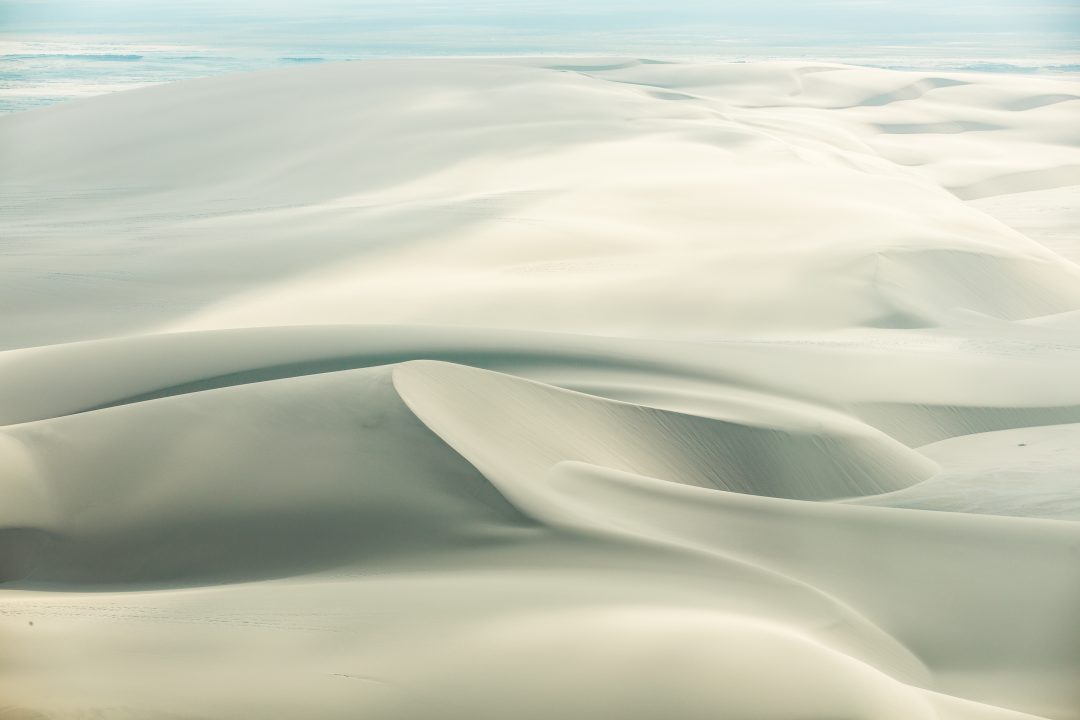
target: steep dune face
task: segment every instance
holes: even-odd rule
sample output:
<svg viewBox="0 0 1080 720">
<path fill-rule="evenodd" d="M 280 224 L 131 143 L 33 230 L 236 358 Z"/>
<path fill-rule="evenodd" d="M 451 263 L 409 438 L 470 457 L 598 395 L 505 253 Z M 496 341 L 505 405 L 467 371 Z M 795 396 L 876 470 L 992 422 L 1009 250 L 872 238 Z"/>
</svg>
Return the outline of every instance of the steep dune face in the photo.
<svg viewBox="0 0 1080 720">
<path fill-rule="evenodd" d="M 509 718 L 977 720 L 1080 720 L 1080 497 L 1075 423 L 1080 422 L 1080 253 L 1073 213 L 1080 156 L 1075 82 L 1041 77 L 897 72 L 814 63 L 713 64 L 547 59 L 347 63 L 174 84 L 1 117 L 0 364 L 0 718 Z"/>
<path fill-rule="evenodd" d="M 868 427 L 819 415 L 811 421 L 797 416 L 775 417 L 769 426 L 720 421 L 598 399 L 500 375 L 444 364 L 412 363 L 394 370 L 394 384 L 416 414 L 493 480 L 541 475 L 559 462 L 572 460 L 676 480 L 696 486 L 766 496 L 822 500 L 858 495 L 871 495 L 905 487 L 930 476 L 937 467 L 906 447 Z"/>
</svg>

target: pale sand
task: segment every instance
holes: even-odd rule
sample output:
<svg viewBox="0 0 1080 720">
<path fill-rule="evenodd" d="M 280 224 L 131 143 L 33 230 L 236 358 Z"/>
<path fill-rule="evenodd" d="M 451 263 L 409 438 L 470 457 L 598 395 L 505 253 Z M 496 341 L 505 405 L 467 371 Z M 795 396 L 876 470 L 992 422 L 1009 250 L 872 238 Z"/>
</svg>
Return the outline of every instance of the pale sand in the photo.
<svg viewBox="0 0 1080 720">
<path fill-rule="evenodd" d="M 157 86 L 1 117 L 0 334 L 0 718 L 507 718 L 976 720 L 1080 717 L 1080 260 L 1080 85 L 1037 76 L 909 73 L 811 63 L 703 64 L 548 59 L 492 61 L 391 61 L 326 65 Z"/>
</svg>

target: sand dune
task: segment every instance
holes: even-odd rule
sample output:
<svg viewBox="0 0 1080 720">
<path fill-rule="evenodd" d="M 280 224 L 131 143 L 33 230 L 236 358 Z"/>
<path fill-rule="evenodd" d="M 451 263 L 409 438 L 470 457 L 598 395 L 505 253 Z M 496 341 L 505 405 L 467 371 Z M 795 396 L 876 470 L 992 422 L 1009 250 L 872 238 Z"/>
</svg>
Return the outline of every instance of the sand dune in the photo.
<svg viewBox="0 0 1080 720">
<path fill-rule="evenodd" d="M 10 348 L 142 331 L 339 323 L 446 324 L 698 340 L 725 334 L 832 330 L 854 326 L 931 327 L 945 324 L 956 307 L 1007 320 L 1028 318 L 1080 307 L 1077 267 L 957 199 L 1075 184 L 1080 160 L 1072 100 L 1010 111 L 1025 99 L 1070 94 L 1071 82 L 1004 76 L 916 77 L 882 70 L 774 63 L 756 65 L 586 64 L 419 62 L 349 63 L 164 85 L 0 118 L 7 145 L 3 190 L 9 201 L 4 224 L 24 249 L 7 262 L 3 301 L 14 317 L 0 341 Z M 881 132 L 881 125 L 961 121 L 993 123 L 1001 130 L 945 134 Z"/>
<path fill-rule="evenodd" d="M 552 58 L 493 61 L 394 61 L 332 64 L 155 86 L 2 117 L 0 385 L 0 718 L 670 718 L 978 720 L 1080 719 L 1080 357 L 1079 126 L 1076 82 L 1048 77 L 889 71 L 819 63 L 720 64 Z"/>
</svg>

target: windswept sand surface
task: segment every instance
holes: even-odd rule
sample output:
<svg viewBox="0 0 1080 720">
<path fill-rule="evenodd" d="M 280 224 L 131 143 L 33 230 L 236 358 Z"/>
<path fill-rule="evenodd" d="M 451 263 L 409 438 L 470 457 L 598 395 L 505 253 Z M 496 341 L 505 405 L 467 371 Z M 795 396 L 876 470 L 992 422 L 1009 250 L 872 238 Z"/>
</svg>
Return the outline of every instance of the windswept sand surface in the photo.
<svg viewBox="0 0 1080 720">
<path fill-rule="evenodd" d="M 908 73 L 812 63 L 708 64 L 553 60 L 352 62 L 192 81 L 98 97 L 0 118 L 0 718 L 244 718 L 750 720 L 1075 720 L 1080 718 L 1080 115 L 1080 83 L 1038 76 Z"/>
</svg>

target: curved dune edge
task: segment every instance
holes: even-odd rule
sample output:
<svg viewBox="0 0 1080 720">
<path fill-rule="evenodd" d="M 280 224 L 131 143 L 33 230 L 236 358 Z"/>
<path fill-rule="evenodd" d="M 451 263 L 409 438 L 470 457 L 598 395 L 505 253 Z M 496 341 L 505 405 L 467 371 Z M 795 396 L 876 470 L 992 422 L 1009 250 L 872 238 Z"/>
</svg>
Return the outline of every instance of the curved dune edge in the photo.
<svg viewBox="0 0 1080 720">
<path fill-rule="evenodd" d="M 580 463 L 567 463 L 553 470 L 548 479 L 567 501 L 588 509 L 590 516 L 699 547 L 738 547 L 739 556 L 798 577 L 857 608 L 926 663 L 934 678 L 933 687 L 986 702 L 1055 715 L 1072 709 L 1077 698 L 1073 680 L 1080 671 L 1080 631 L 1062 631 L 1062 618 L 1080 619 L 1069 598 L 1080 586 L 1075 569 L 1075 548 L 1080 547 L 1080 528 L 1075 523 L 853 507 L 710 492 Z M 980 688 L 969 673 L 974 666 L 996 681 Z M 881 562 L 889 567 L 868 584 L 862 573 Z M 1016 616 L 1041 619 L 1018 626 L 1006 620 Z M 995 654 L 999 647 L 1014 648 L 1005 656 Z"/>
<path fill-rule="evenodd" d="M 684 413 L 751 424 L 811 427 L 823 417 L 832 423 L 851 422 L 852 416 L 912 447 L 967 434 L 1080 420 L 1080 388 L 1074 381 L 1078 342 L 1044 329 L 1011 325 L 970 328 L 956 334 L 841 336 L 819 340 L 751 339 L 705 344 L 678 343 L 497 330 L 408 326 L 345 326 L 252 328 L 141 336 L 0 352 L 0 425 L 10 425 L 224 387 L 432 358 L 502 372 L 608 398 Z"/>
<path fill-rule="evenodd" d="M 576 460 L 653 476 L 671 478 L 695 486 L 761 495 L 818 500 L 889 492 L 929 477 L 937 468 L 923 457 L 870 428 L 818 420 L 818 432 L 751 427 L 608 401 L 498 374 L 445 363 L 418 361 L 395 367 L 392 381 L 405 402 L 424 422 L 497 484 L 504 478 L 517 479 L 508 493 L 529 492 L 521 482 L 564 460 Z"/>
</svg>

